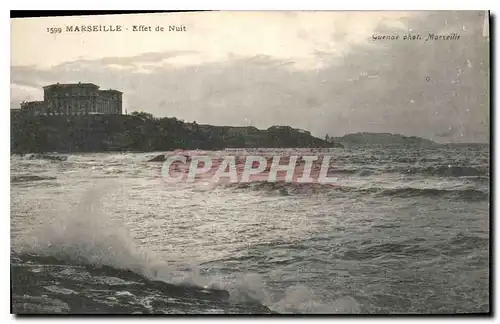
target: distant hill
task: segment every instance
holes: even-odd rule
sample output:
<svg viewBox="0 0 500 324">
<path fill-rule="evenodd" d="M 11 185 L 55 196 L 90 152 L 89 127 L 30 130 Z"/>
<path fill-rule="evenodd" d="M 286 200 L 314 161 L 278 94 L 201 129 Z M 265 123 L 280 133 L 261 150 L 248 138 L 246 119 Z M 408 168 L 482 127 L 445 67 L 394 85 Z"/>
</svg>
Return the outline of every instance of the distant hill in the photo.
<svg viewBox="0 0 500 324">
<path fill-rule="evenodd" d="M 419 137 L 413 136 L 408 137 L 403 135 L 398 134 L 384 133 L 371 133 L 364 132 L 358 133 L 345 135 L 341 137 L 333 138 L 334 141 L 339 142 L 346 145 L 410 145 L 425 146 L 438 145 L 438 144 L 428 139 L 423 138 Z"/>
</svg>

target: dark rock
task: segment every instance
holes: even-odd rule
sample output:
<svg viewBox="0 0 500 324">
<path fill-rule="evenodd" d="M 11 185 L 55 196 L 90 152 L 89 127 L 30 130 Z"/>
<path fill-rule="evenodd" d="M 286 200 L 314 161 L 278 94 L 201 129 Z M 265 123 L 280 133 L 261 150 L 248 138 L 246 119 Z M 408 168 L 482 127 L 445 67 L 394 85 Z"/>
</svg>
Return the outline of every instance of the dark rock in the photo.
<svg viewBox="0 0 500 324">
<path fill-rule="evenodd" d="M 147 161 L 150 162 L 165 162 L 166 160 L 166 155 L 164 154 L 160 154 L 162 155 L 159 155 Z"/>
<path fill-rule="evenodd" d="M 66 161 L 67 159 L 67 157 L 63 156 L 54 156 L 43 154 L 36 154 L 29 156 L 30 161 L 31 160 L 42 160 L 59 161 Z"/>
<path fill-rule="evenodd" d="M 21 176 L 17 176 L 11 177 L 11 182 L 19 182 L 38 181 L 49 180 L 53 180 L 57 179 L 55 177 L 45 176 L 44 177 L 33 175 L 23 175 Z"/>
</svg>

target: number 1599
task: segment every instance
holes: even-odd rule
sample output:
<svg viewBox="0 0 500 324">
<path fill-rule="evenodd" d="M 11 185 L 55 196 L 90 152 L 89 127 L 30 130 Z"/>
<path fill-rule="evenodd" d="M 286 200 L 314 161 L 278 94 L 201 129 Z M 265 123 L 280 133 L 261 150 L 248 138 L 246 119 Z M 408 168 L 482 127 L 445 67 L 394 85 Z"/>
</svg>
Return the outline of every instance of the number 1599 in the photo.
<svg viewBox="0 0 500 324">
<path fill-rule="evenodd" d="M 50 27 L 52 28 L 47 28 L 47 32 L 53 34 L 57 34 L 62 32 L 62 28 L 58 27 Z"/>
</svg>

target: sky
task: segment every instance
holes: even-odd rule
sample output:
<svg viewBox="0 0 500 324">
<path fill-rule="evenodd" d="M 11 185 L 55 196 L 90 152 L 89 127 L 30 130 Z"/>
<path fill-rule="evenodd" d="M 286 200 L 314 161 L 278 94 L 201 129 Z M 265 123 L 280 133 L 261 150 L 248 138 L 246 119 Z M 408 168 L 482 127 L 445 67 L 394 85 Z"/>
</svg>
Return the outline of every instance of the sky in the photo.
<svg viewBox="0 0 500 324">
<path fill-rule="evenodd" d="M 17 108 L 22 101 L 43 100 L 42 86 L 54 83 L 91 82 L 105 89 L 116 89 L 123 92 L 124 110 L 148 112 L 160 117 L 173 117 L 200 124 L 244 126 L 250 125 L 263 129 L 273 125 L 286 125 L 309 130 L 316 136 L 338 136 L 359 132 L 385 132 L 424 137 L 439 142 L 489 142 L 489 39 L 483 11 L 402 11 L 313 11 L 251 12 L 204 12 L 11 19 L 11 108 Z M 110 25 L 123 27 L 121 32 L 66 32 L 66 26 Z M 436 35 L 460 34 L 459 40 L 426 40 L 430 32 Z M 132 31 L 134 25 L 151 26 L 153 31 Z M 49 34 L 47 28 L 62 27 L 62 34 Z M 404 40 L 403 35 L 421 35 L 422 40 Z M 392 36 L 399 35 L 397 40 L 375 39 L 372 36 Z M 181 27 L 185 31 L 168 31 L 169 26 Z M 165 27 L 165 31 L 154 32 L 156 26 Z"/>
</svg>

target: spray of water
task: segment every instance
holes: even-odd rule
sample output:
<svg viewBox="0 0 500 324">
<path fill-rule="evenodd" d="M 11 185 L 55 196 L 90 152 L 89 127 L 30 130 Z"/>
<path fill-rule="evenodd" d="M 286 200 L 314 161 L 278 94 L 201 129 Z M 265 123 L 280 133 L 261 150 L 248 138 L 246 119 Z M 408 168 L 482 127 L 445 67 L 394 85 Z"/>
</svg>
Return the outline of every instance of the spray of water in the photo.
<svg viewBox="0 0 500 324">
<path fill-rule="evenodd" d="M 280 295 L 270 294 L 261 275 L 253 274 L 243 274 L 230 281 L 225 281 L 219 277 L 207 277 L 201 274 L 196 265 L 182 271 L 167 264 L 156 254 L 137 245 L 132 237 L 123 224 L 126 219 L 112 218 L 99 210 L 99 201 L 105 194 L 116 188 L 111 183 L 97 188 L 86 191 L 81 200 L 72 212 L 52 215 L 50 224 L 44 223 L 34 229 L 22 239 L 18 252 L 57 257 L 60 261 L 97 266 L 110 266 L 115 268 L 131 270 L 151 279 L 177 284 L 186 284 L 227 290 L 230 295 L 230 300 L 237 303 L 252 301 L 258 301 L 276 311 L 286 313 L 354 313 L 360 310 L 355 300 L 351 298 L 337 300 L 332 303 L 325 303 L 315 297 L 313 291 L 305 286 L 293 286 Z"/>
</svg>

